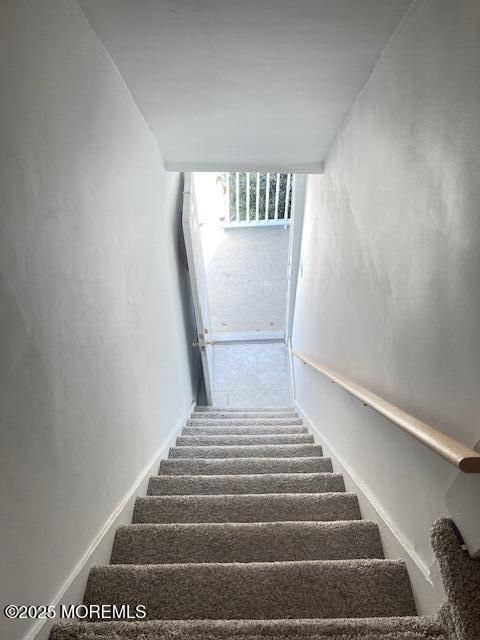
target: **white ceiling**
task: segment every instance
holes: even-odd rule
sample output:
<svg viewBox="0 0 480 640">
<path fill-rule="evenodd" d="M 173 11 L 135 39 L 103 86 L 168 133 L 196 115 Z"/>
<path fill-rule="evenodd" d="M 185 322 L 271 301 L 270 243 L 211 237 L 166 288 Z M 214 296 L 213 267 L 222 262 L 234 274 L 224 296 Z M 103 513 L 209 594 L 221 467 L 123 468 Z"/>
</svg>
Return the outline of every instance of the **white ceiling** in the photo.
<svg viewBox="0 0 480 640">
<path fill-rule="evenodd" d="M 339 127 L 368 78 L 382 49 L 407 11 L 412 0 L 79 0 L 80 5 L 117 66 L 144 116 L 158 140 L 167 168 L 185 170 L 263 170 L 320 171 L 325 154 Z"/>
</svg>

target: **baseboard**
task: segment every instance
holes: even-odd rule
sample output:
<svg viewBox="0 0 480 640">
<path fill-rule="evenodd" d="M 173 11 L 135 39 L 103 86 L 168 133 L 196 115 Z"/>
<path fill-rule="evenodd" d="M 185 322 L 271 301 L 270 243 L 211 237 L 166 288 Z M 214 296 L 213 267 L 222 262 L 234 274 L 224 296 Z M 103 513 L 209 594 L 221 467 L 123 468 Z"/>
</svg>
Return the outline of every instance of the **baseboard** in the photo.
<svg viewBox="0 0 480 640">
<path fill-rule="evenodd" d="M 299 414 L 323 448 L 326 455 L 332 458 L 334 470 L 344 475 L 346 489 L 357 494 L 363 518 L 376 522 L 379 527 L 386 558 L 401 559 L 405 561 L 408 569 L 418 612 L 422 615 L 430 615 L 437 612 L 444 594 L 438 592 L 438 585 L 432 579 L 431 573 L 429 568 L 388 515 L 372 493 L 359 476 L 342 458 L 337 452 L 335 448 L 316 426 L 296 400 L 293 400 L 294 405 Z"/>
<path fill-rule="evenodd" d="M 150 475 L 157 475 L 160 461 L 167 456 L 169 447 L 173 444 L 178 434 L 186 423 L 193 409 L 195 403 L 193 400 L 176 425 L 169 433 L 147 464 L 140 473 L 131 487 L 110 515 L 97 533 L 81 558 L 62 585 L 53 599 L 49 604 L 56 608 L 62 604 L 78 604 L 82 602 L 87 578 L 90 570 L 94 565 L 109 563 L 114 536 L 118 526 L 131 523 L 135 500 L 138 495 L 145 495 Z M 24 636 L 22 640 L 47 640 L 52 625 L 60 620 L 38 620 Z"/>
</svg>

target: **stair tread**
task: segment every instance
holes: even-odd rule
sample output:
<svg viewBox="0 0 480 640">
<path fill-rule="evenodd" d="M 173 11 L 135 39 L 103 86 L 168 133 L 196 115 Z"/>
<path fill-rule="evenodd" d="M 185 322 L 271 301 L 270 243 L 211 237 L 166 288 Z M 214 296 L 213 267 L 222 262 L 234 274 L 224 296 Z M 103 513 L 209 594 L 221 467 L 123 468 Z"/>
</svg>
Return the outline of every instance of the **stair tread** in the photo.
<svg viewBox="0 0 480 640">
<path fill-rule="evenodd" d="M 229 426 L 205 425 L 207 426 L 187 426 L 182 431 L 182 435 L 212 435 L 219 434 L 223 435 L 260 434 L 293 434 L 298 433 L 307 434 L 308 430 L 305 426 L 299 425 L 278 425 L 280 426 L 265 425 Z"/>
<path fill-rule="evenodd" d="M 84 604 L 129 604 L 134 606 L 140 602 L 145 605 L 148 619 L 223 618 L 269 618 L 338 617 L 415 615 L 415 607 L 405 564 L 397 560 L 324 560 L 259 563 L 202 563 L 147 565 L 112 565 L 91 568 L 85 592 Z"/>
<path fill-rule="evenodd" d="M 290 474 L 286 473 L 270 474 L 211 475 L 157 476 L 151 477 L 148 486 L 148 495 L 176 495 L 199 494 L 210 495 L 217 494 L 255 494 L 278 493 L 322 493 L 331 491 L 340 492 L 344 490 L 343 476 L 339 474 L 326 472 L 328 473 L 304 473 Z"/>
<path fill-rule="evenodd" d="M 136 498 L 133 517 L 133 523 L 205 522 L 260 522 L 314 520 L 318 521 L 357 520 L 361 518 L 357 496 L 353 493 L 341 492 L 331 492 L 327 493 L 318 493 L 211 495 L 149 496 Z"/>
<path fill-rule="evenodd" d="M 190 640 L 194 637 L 203 640 L 230 640 L 234 637 L 240 640 L 268 640 L 272 639 L 289 640 L 295 637 L 307 640 L 373 640 L 446 640 L 438 618 L 433 616 L 394 616 L 377 618 L 294 619 L 268 620 L 170 620 L 111 622 L 74 622 L 58 623 L 54 625 L 50 638 L 52 640 L 111 640 L 113 634 L 118 635 L 120 640 L 135 640 L 138 636 L 145 640 Z"/>
<path fill-rule="evenodd" d="M 208 411 L 233 413 L 238 412 L 296 412 L 296 409 L 293 407 L 260 407 L 245 407 L 233 408 L 229 407 L 203 406 L 195 406 L 194 412 L 203 412 Z"/>
<path fill-rule="evenodd" d="M 242 457 L 240 458 L 257 457 L 298 457 L 307 456 L 322 457 L 322 449 L 320 445 L 310 444 L 274 445 L 267 445 L 211 446 L 205 446 L 173 447 L 169 449 L 169 458 L 188 457 L 221 458 Z"/>
<path fill-rule="evenodd" d="M 246 426 L 250 425 L 254 426 L 269 425 L 277 426 L 286 425 L 302 425 L 303 423 L 302 418 L 287 417 L 289 418 L 223 418 L 219 419 L 197 418 L 191 418 L 187 420 L 186 426 L 213 426 L 217 425 L 228 426 Z"/>
<path fill-rule="evenodd" d="M 382 546 L 377 525 L 371 521 L 353 521 L 322 522 L 316 521 L 253 523 L 137 524 L 119 527 L 114 541 L 111 564 L 138 564 L 208 562 L 244 562 L 290 560 L 367 558 L 383 558 Z"/>
<path fill-rule="evenodd" d="M 277 458 L 272 457 L 268 458 L 178 458 L 162 460 L 160 464 L 159 475 L 186 475 L 190 474 L 209 475 L 241 474 L 290 473 L 331 472 L 332 468 L 331 458 L 323 457 Z"/>
<path fill-rule="evenodd" d="M 293 408 L 248 408 L 196 407 L 166 459 L 161 461 L 158 475 L 150 478 L 146 497 L 137 497 L 131 525 L 117 527 L 110 564 L 91 569 L 84 597 L 84 604 L 146 606 L 147 620 L 141 621 L 58 624 L 54 627 L 49 640 L 172 640 L 190 640 L 194 635 L 201 640 L 241 640 L 288 640 L 299 635 L 305 640 L 445 640 L 437 620 L 416 617 L 412 591 L 404 561 L 384 559 L 378 524 L 362 520 L 357 495 L 345 491 L 343 476 L 332 471 L 332 465 Z"/>
<path fill-rule="evenodd" d="M 223 435 L 211 434 L 213 435 L 183 435 L 176 438 L 176 446 L 233 446 L 273 444 L 314 444 L 314 439 L 312 435 L 300 433 L 301 434 L 245 434 Z"/>
<path fill-rule="evenodd" d="M 214 419 L 223 418 L 252 418 L 250 419 L 259 418 L 298 418 L 298 413 L 294 411 L 252 411 L 240 412 L 242 411 L 232 412 L 213 411 L 211 412 L 194 412 L 191 414 L 191 418 L 200 418 L 207 419 L 216 418 Z"/>
</svg>

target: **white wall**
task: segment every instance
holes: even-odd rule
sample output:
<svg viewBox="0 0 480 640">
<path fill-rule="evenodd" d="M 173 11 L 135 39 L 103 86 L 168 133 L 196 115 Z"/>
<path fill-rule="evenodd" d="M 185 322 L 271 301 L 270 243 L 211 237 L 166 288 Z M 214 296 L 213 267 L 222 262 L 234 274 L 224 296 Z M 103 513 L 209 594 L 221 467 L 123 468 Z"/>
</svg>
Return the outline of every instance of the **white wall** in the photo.
<svg viewBox="0 0 480 640">
<path fill-rule="evenodd" d="M 330 151 L 323 176 L 312 176 L 309 180 L 293 343 L 295 348 L 324 363 L 471 447 L 479 441 L 480 377 L 480 202 L 478 180 L 480 161 L 480 76 L 478 72 L 480 7 L 478 0 L 425 0 L 418 3 L 393 38 Z M 299 361 L 295 364 L 297 400 L 342 462 L 369 493 L 417 564 L 428 575 L 433 559 L 427 531 L 437 516 L 452 512 L 463 533 L 469 534 L 471 550 L 479 549 L 480 479 L 463 477 L 451 466 Z M 466 503 L 460 507 L 458 496 Z"/>
<path fill-rule="evenodd" d="M 192 402 L 191 368 L 185 340 L 191 339 L 186 282 L 178 257 L 180 175 L 165 173 L 158 146 L 121 79 L 74 0 L 6 0 L 0 10 L 1 102 L 0 217 L 0 350 L 1 590 L 2 610 L 5 603 L 49 604 L 87 548 Z M 1 615 L 0 636 L 13 640 L 22 637 L 29 624 L 10 623 Z"/>
<path fill-rule="evenodd" d="M 293 206 L 289 237 L 288 260 L 287 305 L 286 330 L 286 339 L 288 343 L 292 335 L 293 325 L 300 260 L 303 230 L 303 223 L 305 211 L 305 202 L 307 175 L 301 174 L 296 174 L 293 178 Z"/>
</svg>

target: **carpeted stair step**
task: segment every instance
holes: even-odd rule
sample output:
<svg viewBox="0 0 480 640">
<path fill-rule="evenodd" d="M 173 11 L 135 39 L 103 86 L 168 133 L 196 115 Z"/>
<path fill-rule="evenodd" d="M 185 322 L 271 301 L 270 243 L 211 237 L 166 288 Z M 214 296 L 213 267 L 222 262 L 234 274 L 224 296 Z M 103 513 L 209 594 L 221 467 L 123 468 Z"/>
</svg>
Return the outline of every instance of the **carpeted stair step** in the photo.
<svg viewBox="0 0 480 640">
<path fill-rule="evenodd" d="M 377 524 L 362 520 L 356 494 L 344 492 L 343 476 L 332 472 L 331 460 L 322 456 L 322 452 L 293 408 L 233 410 L 198 406 L 166 459 L 161 461 L 158 476 L 150 478 L 147 496 L 136 498 L 132 525 L 118 527 L 109 566 L 91 569 L 85 594 L 86 605 L 146 606 L 148 619 L 140 622 L 68 623 L 55 626 L 49 640 L 210 640 L 291 640 L 294 636 L 307 640 L 445 640 L 437 620 L 417 618 L 408 575 L 403 562 L 385 560 Z"/>
<path fill-rule="evenodd" d="M 234 446 L 255 445 L 259 446 L 264 445 L 314 444 L 314 437 L 310 434 L 263 434 L 261 435 L 213 435 L 181 436 L 177 437 L 176 446 Z"/>
<path fill-rule="evenodd" d="M 309 522 L 169 524 L 140 524 L 119 527 L 116 532 L 110 564 L 153 564 L 207 562 L 264 562 L 279 561 L 374 558 L 384 558 L 377 524 L 366 521 L 334 522 Z"/>
<path fill-rule="evenodd" d="M 287 494 L 209 495 L 153 496 L 136 498 L 133 516 L 133 523 L 156 523 L 237 522 L 315 521 L 360 520 L 361 516 L 357 496 L 352 493 L 341 492 L 331 493 Z"/>
<path fill-rule="evenodd" d="M 116 565 L 96 567 L 90 571 L 84 598 L 85 604 L 145 605 L 147 619 L 210 619 L 241 618 L 250 619 L 360 617 L 416 615 L 415 607 L 407 571 L 404 562 L 398 561 L 369 559 L 363 560 L 271 562 L 263 563 L 227 563 L 140 565 Z"/>
<path fill-rule="evenodd" d="M 149 481 L 147 495 L 195 495 L 256 494 L 289 493 L 312 493 L 339 492 L 344 491 L 343 475 L 331 473 L 318 473 L 300 474 L 296 474 L 204 475 L 169 476 L 164 475 L 151 477 Z"/>
<path fill-rule="evenodd" d="M 438 618 L 431 616 L 414 617 L 405 616 L 399 617 L 318 619 L 250 620 L 170 620 L 111 622 L 67 622 L 54 625 L 49 640 L 191 640 L 195 638 L 199 640 L 289 640 L 295 638 L 302 640 L 447 640 Z"/>
<path fill-rule="evenodd" d="M 167 459 L 160 462 L 159 475 L 210 475 L 288 473 L 312 473 L 333 472 L 331 458 L 317 457 L 301 457 L 299 458 L 231 458 L 227 459 L 189 458 Z"/>
<path fill-rule="evenodd" d="M 240 418 L 225 418 L 218 420 L 214 419 L 190 418 L 187 422 L 186 426 L 213 426 L 217 425 L 228 426 L 252 426 L 271 425 L 275 426 L 288 425 L 302 425 L 303 423 L 302 418 Z"/>
<path fill-rule="evenodd" d="M 309 444 L 299 444 L 295 445 L 262 445 L 226 446 L 183 446 L 170 448 L 169 453 L 169 458 L 238 458 L 259 457 L 263 458 L 268 457 L 302 457 L 307 456 L 318 457 L 322 457 L 323 454 L 321 445 Z"/>
<path fill-rule="evenodd" d="M 215 426 L 193 427 L 185 427 L 182 431 L 182 435 L 244 435 L 279 434 L 304 434 L 308 433 L 308 429 L 300 425 L 286 425 L 280 426 L 259 425 L 255 426 Z"/>
<path fill-rule="evenodd" d="M 252 419 L 271 418 L 298 418 L 298 413 L 294 411 L 286 411 L 280 412 L 270 411 L 272 412 L 264 411 L 250 411 L 245 412 L 237 411 L 211 411 L 209 412 L 194 412 L 191 414 L 191 418 L 211 419 L 238 418 L 236 419 L 248 418 Z"/>
<path fill-rule="evenodd" d="M 193 413 L 198 413 L 196 412 L 204 413 L 213 412 L 238 413 L 267 413 L 271 412 L 278 413 L 296 413 L 296 409 L 292 407 L 275 407 L 261 408 L 257 407 L 243 408 L 245 407 L 237 408 L 231 408 L 208 406 L 196 406 Z"/>
</svg>

